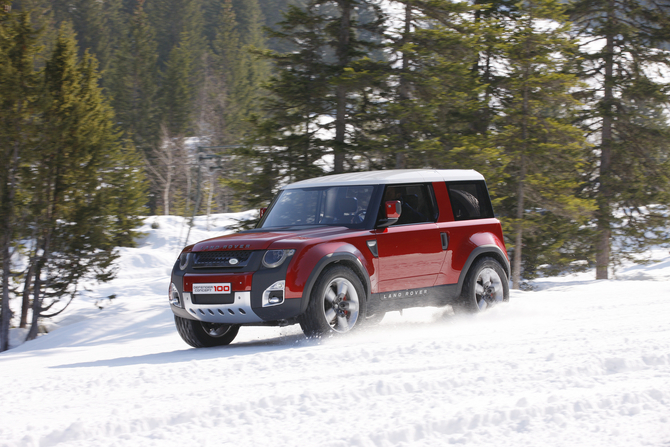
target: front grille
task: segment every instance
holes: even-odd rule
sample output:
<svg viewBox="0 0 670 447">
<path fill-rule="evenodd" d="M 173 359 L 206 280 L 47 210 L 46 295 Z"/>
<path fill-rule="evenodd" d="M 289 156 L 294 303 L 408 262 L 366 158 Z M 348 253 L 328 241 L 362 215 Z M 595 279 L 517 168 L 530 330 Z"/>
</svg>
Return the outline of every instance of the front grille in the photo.
<svg viewBox="0 0 670 447">
<path fill-rule="evenodd" d="M 227 251 L 223 252 L 205 252 L 195 253 L 194 262 L 194 267 L 197 268 L 224 267 L 241 267 L 246 266 L 252 251 Z M 230 264 L 230 260 L 234 258 L 239 262 L 236 264 Z"/>
</svg>

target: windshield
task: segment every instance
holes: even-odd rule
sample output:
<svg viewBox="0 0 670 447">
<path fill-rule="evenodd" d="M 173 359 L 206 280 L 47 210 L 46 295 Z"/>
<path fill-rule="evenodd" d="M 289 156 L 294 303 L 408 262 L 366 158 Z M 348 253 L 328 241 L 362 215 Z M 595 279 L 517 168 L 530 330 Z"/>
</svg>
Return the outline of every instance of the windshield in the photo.
<svg viewBox="0 0 670 447">
<path fill-rule="evenodd" d="M 292 189 L 282 191 L 259 224 L 259 228 L 300 226 L 309 225 L 341 225 L 356 228 L 362 228 L 375 186 L 335 186 L 320 188 Z"/>
</svg>

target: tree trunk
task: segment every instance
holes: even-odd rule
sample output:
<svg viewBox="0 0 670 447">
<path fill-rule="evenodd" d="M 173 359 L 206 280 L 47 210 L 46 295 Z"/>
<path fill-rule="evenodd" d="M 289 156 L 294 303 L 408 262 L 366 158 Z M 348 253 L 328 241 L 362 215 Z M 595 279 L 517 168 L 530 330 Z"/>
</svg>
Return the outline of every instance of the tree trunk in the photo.
<svg viewBox="0 0 670 447">
<path fill-rule="evenodd" d="M 35 271 L 35 281 L 33 295 L 31 326 L 25 340 L 28 341 L 33 340 L 38 336 L 39 318 L 41 314 L 42 308 L 41 289 L 42 285 L 41 280 L 42 268 L 46 263 L 50 255 L 49 251 L 50 249 L 51 229 L 49 229 L 42 246 L 42 253 L 37 261 Z"/>
<path fill-rule="evenodd" d="M 610 254 L 610 239 L 611 235 L 610 218 L 611 214 L 610 205 L 612 194 L 610 171 L 612 152 L 613 128 L 613 102 L 614 98 L 613 91 L 614 86 L 613 71 L 614 36 L 610 35 L 606 37 L 606 43 L 603 113 L 601 137 L 601 151 L 599 175 L 600 179 L 600 187 L 597 208 L 596 279 L 608 279 L 608 270 Z"/>
<path fill-rule="evenodd" d="M 19 328 L 27 328 L 27 320 L 28 310 L 30 306 L 30 286 L 32 281 L 35 265 L 34 259 L 30 259 L 30 264 L 24 283 L 24 289 L 22 295 L 22 305 L 20 321 Z"/>
<path fill-rule="evenodd" d="M 347 87 L 339 83 L 336 87 L 336 107 L 334 153 L 334 173 L 340 173 L 344 172 L 345 149 L 346 139 L 346 117 L 347 95 Z M 341 17 L 338 39 L 337 55 L 340 72 L 342 74 L 349 63 L 351 22 L 351 0 L 338 0 Z"/>
<path fill-rule="evenodd" d="M 9 331 L 11 320 L 11 313 L 9 305 L 9 294 L 11 269 L 10 248 L 12 240 L 12 226 L 14 223 L 14 203 L 16 184 L 15 170 L 17 169 L 19 157 L 19 142 L 15 140 L 11 150 L 11 155 L 7 169 L 7 179 L 3 178 L 6 182 L 0 190 L 2 193 L 0 207 L 0 215 L 3 220 L 2 236 L 0 240 L 2 245 L 2 302 L 0 308 L 0 353 L 9 349 Z"/>
<path fill-rule="evenodd" d="M 335 131 L 334 164 L 334 173 L 340 173 L 344 172 L 345 147 L 345 136 L 346 126 L 345 122 L 346 110 L 346 89 L 343 85 L 338 85 L 336 95 L 337 104 L 336 113 Z"/>
<path fill-rule="evenodd" d="M 513 276 L 512 289 L 520 289 L 520 283 L 522 263 L 523 225 L 525 194 L 526 158 L 526 153 L 528 149 L 528 140 L 529 136 L 528 127 L 528 117 L 530 113 L 529 106 L 529 88 L 526 83 L 523 90 L 522 115 L 522 140 L 523 142 L 521 150 L 519 174 L 517 192 L 516 234 L 512 268 Z M 528 81 L 529 73 L 528 66 L 524 74 L 524 81 Z"/>
<path fill-rule="evenodd" d="M 515 240 L 515 244 L 513 256 L 513 264 L 512 269 L 513 273 L 512 284 L 512 289 L 520 289 L 520 283 L 522 263 L 523 228 L 524 206 L 525 197 L 524 182 L 526 172 L 525 161 L 525 155 L 522 154 L 521 159 L 521 163 L 517 195 L 516 231 Z"/>
<path fill-rule="evenodd" d="M 3 243 L 2 256 L 3 263 L 2 284 L 2 297 L 0 329 L 0 353 L 9 349 L 9 334 L 10 320 L 9 295 L 10 268 L 9 249 L 9 244 Z"/>
<path fill-rule="evenodd" d="M 41 263 L 42 262 L 38 261 L 38 265 L 36 273 L 35 284 L 33 294 L 33 296 L 31 326 L 27 335 L 25 341 L 29 341 L 35 339 L 38 333 L 38 328 L 39 318 L 41 311 L 41 281 L 39 275 L 41 275 Z"/>
<path fill-rule="evenodd" d="M 164 187 L 163 195 L 164 205 L 164 215 L 167 216 L 170 214 L 169 198 L 169 194 L 171 185 L 171 181 L 172 173 L 169 165 L 166 174 L 166 181 Z"/>
<path fill-rule="evenodd" d="M 395 164 L 395 169 L 403 169 L 407 167 L 406 159 L 407 145 L 408 141 L 406 127 L 407 118 L 402 118 L 399 123 L 398 128 L 398 139 Z M 409 70 L 409 60 L 406 52 L 402 50 L 402 68 L 399 83 L 398 97 L 402 103 L 410 98 L 409 91 L 409 83 L 407 79 L 407 74 Z M 412 14 L 412 10 L 410 5 L 406 4 L 405 8 L 404 31 L 401 41 L 403 48 L 406 43 L 408 36 L 411 30 Z"/>
<path fill-rule="evenodd" d="M 215 182 L 215 173 L 211 173 L 209 177 L 209 184 L 207 204 L 207 211 L 206 209 L 207 219 L 206 228 L 208 232 L 210 229 L 210 223 L 211 205 L 212 201 Z"/>
<path fill-rule="evenodd" d="M 187 182 L 187 189 L 186 194 L 185 207 L 184 216 L 188 216 L 189 215 L 190 205 L 191 183 L 192 185 L 191 172 L 191 168 L 190 166 L 186 166 L 184 170 Z"/>
</svg>

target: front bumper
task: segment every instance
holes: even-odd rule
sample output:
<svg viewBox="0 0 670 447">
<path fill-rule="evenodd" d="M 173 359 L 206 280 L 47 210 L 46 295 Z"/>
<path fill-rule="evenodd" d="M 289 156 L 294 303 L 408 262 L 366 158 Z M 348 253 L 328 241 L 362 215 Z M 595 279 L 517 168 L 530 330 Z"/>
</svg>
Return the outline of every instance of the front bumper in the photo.
<svg viewBox="0 0 670 447">
<path fill-rule="evenodd" d="M 251 306 L 251 292 L 234 292 L 234 303 L 230 304 L 199 304 L 193 303 L 191 292 L 182 292 L 182 300 L 184 309 L 190 313 L 190 318 L 212 323 L 242 324 L 249 323 L 258 323 L 263 321 L 253 310 Z M 172 305 L 173 310 L 178 306 Z"/>
<path fill-rule="evenodd" d="M 283 290 L 278 292 L 277 283 L 285 282 L 288 262 L 278 268 L 273 269 L 261 268 L 256 271 L 242 271 L 235 273 L 217 270 L 206 273 L 189 269 L 182 271 L 176 263 L 172 273 L 170 292 L 170 302 L 173 313 L 183 318 L 212 323 L 237 324 L 263 324 L 288 320 L 297 317 L 301 310 L 301 298 L 286 299 Z M 200 284 L 230 284 L 231 289 L 229 294 L 218 297 L 214 295 L 195 295 L 193 287 Z M 173 285 L 178 296 L 177 300 L 173 299 Z"/>
</svg>

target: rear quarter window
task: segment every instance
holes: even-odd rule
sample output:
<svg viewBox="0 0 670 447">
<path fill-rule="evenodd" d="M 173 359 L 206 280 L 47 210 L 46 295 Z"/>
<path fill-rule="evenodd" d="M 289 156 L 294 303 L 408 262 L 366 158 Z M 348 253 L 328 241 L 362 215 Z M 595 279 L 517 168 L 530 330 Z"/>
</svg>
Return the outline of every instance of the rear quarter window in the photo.
<svg viewBox="0 0 670 447">
<path fill-rule="evenodd" d="M 484 181 L 470 181 L 466 182 L 446 182 L 455 221 L 490 218 L 494 218 L 494 214 L 486 185 Z"/>
</svg>

